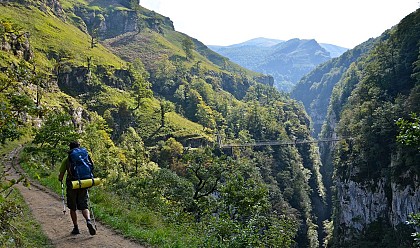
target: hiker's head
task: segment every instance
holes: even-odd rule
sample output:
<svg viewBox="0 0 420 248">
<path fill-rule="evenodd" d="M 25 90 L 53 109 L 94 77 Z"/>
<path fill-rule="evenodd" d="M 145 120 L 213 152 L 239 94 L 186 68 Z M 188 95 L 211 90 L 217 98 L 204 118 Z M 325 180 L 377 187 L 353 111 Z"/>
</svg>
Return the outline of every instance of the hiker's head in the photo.
<svg viewBox="0 0 420 248">
<path fill-rule="evenodd" d="M 72 143 L 71 141 L 69 145 L 70 149 L 72 149 L 80 147 L 80 144 L 76 141 L 72 141 Z"/>
</svg>

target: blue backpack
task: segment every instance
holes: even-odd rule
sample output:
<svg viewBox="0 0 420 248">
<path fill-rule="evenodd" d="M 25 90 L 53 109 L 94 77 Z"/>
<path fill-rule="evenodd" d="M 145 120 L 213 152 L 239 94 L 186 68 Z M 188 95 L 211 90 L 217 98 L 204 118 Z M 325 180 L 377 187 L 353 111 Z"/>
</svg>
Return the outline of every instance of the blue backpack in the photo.
<svg viewBox="0 0 420 248">
<path fill-rule="evenodd" d="M 89 157 L 87 150 L 84 148 L 75 148 L 70 151 L 69 156 L 70 171 L 69 171 L 71 175 L 73 180 L 93 179 L 94 177 L 92 172 L 93 166 Z"/>
</svg>

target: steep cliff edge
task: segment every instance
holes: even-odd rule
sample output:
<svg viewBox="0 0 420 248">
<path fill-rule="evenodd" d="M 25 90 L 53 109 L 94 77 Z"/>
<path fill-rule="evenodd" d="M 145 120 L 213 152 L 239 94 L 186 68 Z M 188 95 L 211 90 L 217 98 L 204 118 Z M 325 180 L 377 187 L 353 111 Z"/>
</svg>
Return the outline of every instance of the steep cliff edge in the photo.
<svg viewBox="0 0 420 248">
<path fill-rule="evenodd" d="M 395 121 L 399 118 L 408 118 L 411 113 L 420 113 L 420 92 L 419 32 L 420 14 L 418 10 L 405 18 L 396 26 L 386 31 L 379 38 L 371 39 L 347 52 L 340 57 L 323 64 L 303 78 L 292 93 L 293 97 L 303 102 L 308 113 L 311 117 L 313 126 L 313 135 L 322 138 L 349 137 L 335 144 L 320 144 L 322 164 L 321 170 L 327 193 L 327 207 L 332 215 L 327 218 L 333 220 L 333 239 L 326 238 L 326 245 L 337 247 L 408 247 L 412 245 L 410 235 L 413 231 L 412 227 L 406 224 L 410 214 L 420 212 L 419 177 L 420 153 L 416 147 L 405 147 L 395 141 L 399 131 Z"/>
<path fill-rule="evenodd" d="M 321 136 L 343 136 L 352 138 L 338 142 L 336 151 L 332 152 L 332 146 L 323 148 L 323 166 L 334 163 L 332 182 L 335 188 L 334 195 L 334 246 L 339 247 L 350 247 L 355 245 L 371 247 L 409 247 L 413 243 L 410 235 L 414 230 L 406 224 L 410 214 L 420 212 L 420 188 L 419 175 L 420 153 L 418 147 L 406 147 L 396 142 L 396 137 L 399 131 L 395 122 L 399 117 L 407 118 L 411 113 L 420 113 L 419 95 L 420 89 L 419 65 L 420 11 L 416 11 L 402 20 L 398 25 L 385 34 L 366 56 L 350 66 L 333 90 L 327 117 Z"/>
<path fill-rule="evenodd" d="M 353 243 L 362 236 L 369 232 L 368 228 L 375 224 L 379 224 L 381 229 L 388 229 L 402 232 L 403 237 L 398 238 L 399 247 L 407 247 L 411 245 L 410 236 L 411 231 L 402 231 L 410 227 L 404 226 L 410 214 L 419 212 L 420 206 L 420 188 L 418 182 L 418 178 L 416 178 L 414 184 L 404 186 L 394 182 L 389 182 L 383 179 L 376 182 L 371 182 L 375 185 L 367 185 L 350 180 L 337 182 L 336 186 L 337 192 L 337 211 L 335 219 L 337 243 L 344 244 L 349 243 Z M 389 233 L 392 237 L 395 234 Z"/>
</svg>

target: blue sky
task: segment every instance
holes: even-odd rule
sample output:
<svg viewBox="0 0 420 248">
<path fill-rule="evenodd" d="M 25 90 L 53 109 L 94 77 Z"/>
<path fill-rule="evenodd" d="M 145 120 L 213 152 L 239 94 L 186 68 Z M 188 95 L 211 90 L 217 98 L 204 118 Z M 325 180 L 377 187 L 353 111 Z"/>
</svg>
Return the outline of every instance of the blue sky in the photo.
<svg viewBox="0 0 420 248">
<path fill-rule="evenodd" d="M 319 42 L 326 43 L 352 48 L 370 38 L 379 36 L 385 30 L 397 24 L 403 18 L 420 7 L 420 0 L 275 0 L 145 0 L 140 0 L 140 5 L 168 17 L 173 21 L 176 30 L 187 34 L 201 41 L 207 45 L 227 45 L 236 44 L 254 38 L 261 37 L 285 40 L 294 38 L 309 39 L 315 39 Z"/>
</svg>

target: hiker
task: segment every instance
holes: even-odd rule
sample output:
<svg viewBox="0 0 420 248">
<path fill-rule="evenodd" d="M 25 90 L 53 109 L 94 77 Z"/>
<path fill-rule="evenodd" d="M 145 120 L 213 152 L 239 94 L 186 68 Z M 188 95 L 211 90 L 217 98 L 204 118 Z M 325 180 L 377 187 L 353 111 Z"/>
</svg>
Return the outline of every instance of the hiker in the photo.
<svg viewBox="0 0 420 248">
<path fill-rule="evenodd" d="M 61 183 L 66 172 L 67 172 L 66 180 L 66 184 L 67 206 L 70 210 L 70 214 L 74 227 L 71 233 L 75 235 L 80 233 L 77 222 L 77 217 L 76 210 L 81 210 L 82 214 L 86 221 L 89 232 L 91 235 L 95 235 L 96 231 L 90 218 L 90 213 L 88 207 L 88 193 L 87 188 L 75 189 L 72 188 L 72 182 L 70 181 L 84 179 L 77 176 L 78 172 L 75 172 L 75 163 L 77 163 L 78 157 L 84 157 L 83 163 L 85 167 L 83 172 L 79 172 L 79 174 L 86 173 L 90 173 L 89 177 L 94 178 L 92 173 L 94 165 L 91 159 L 85 148 L 81 148 L 79 143 L 76 141 L 74 141 L 69 144 L 70 151 L 67 153 L 69 154 L 62 162 L 60 169 L 60 173 L 58 178 Z"/>
</svg>

